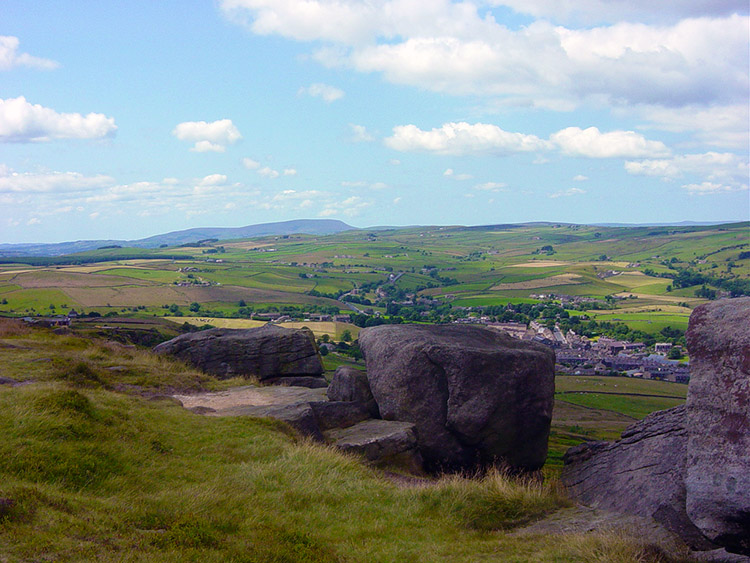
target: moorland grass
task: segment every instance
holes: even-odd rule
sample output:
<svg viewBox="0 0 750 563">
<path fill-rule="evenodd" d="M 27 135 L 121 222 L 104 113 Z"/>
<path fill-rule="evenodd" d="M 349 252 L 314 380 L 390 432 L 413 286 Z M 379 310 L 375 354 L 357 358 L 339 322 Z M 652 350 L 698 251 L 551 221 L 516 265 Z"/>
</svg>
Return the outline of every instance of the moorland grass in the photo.
<svg viewBox="0 0 750 563">
<path fill-rule="evenodd" d="M 483 476 L 447 476 L 407 487 L 364 465 L 359 459 L 302 439 L 282 423 L 248 417 L 206 417 L 194 414 L 157 392 L 189 386 L 211 387 L 208 377 L 145 351 L 41 331 L 27 332 L 21 324 L 3 331 L 3 362 L 16 353 L 27 359 L 42 352 L 52 361 L 30 363 L 34 383 L 0 389 L 0 561 L 251 561 L 255 562 L 528 561 L 656 561 L 637 540 L 613 535 L 514 535 L 512 530 L 569 504 L 554 483 L 515 479 L 494 470 Z M 133 372 L 142 373 L 137 394 L 125 394 L 116 390 L 132 391 Z"/>
</svg>

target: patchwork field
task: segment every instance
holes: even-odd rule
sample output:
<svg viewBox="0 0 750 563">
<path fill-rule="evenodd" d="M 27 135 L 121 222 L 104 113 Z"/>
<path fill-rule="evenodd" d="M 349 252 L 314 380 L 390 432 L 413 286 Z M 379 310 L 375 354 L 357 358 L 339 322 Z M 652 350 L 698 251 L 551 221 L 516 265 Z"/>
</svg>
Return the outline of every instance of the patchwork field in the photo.
<svg viewBox="0 0 750 563">
<path fill-rule="evenodd" d="M 619 228 L 550 224 L 473 227 L 421 227 L 375 231 L 357 230 L 326 236 L 295 235 L 244 240 L 211 242 L 189 247 L 148 250 L 148 259 L 128 256 L 141 249 L 98 250 L 65 257 L 56 257 L 52 266 L 25 266 L 17 262 L 0 267 L 0 314 L 21 315 L 51 311 L 65 305 L 103 314 L 126 311 L 142 315 L 169 315 L 165 307 L 176 305 L 185 316 L 239 317 L 240 302 L 255 309 L 317 307 L 348 313 L 368 308 L 385 314 L 385 300 L 405 300 L 405 293 L 416 293 L 416 298 L 432 298 L 451 307 L 482 307 L 539 302 L 529 296 L 540 293 L 610 300 L 609 306 L 584 311 L 591 318 L 619 323 L 654 334 L 668 326 L 684 328 L 692 308 L 706 300 L 695 294 L 706 282 L 675 287 L 674 277 L 682 271 L 708 279 L 707 291 L 722 291 L 719 285 L 728 281 L 750 283 L 750 238 L 750 227 L 746 223 L 708 227 L 645 227 Z M 335 298 L 357 289 L 353 304 L 345 304 Z M 194 302 L 202 306 L 200 311 L 187 310 Z"/>
</svg>

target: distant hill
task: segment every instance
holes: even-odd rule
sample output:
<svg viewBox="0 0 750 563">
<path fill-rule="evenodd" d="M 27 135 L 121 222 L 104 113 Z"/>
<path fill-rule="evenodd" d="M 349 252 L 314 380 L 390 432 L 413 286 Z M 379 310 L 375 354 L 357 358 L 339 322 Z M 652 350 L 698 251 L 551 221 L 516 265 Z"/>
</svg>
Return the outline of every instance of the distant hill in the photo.
<svg viewBox="0 0 750 563">
<path fill-rule="evenodd" d="M 211 238 L 225 240 L 265 236 L 299 234 L 324 235 L 357 229 L 339 220 L 321 219 L 311 219 L 309 220 L 296 220 L 259 224 L 233 228 L 212 227 L 198 228 L 176 231 L 136 240 L 92 240 L 51 243 L 0 244 L 0 256 L 6 257 L 23 256 L 56 256 L 92 250 L 107 246 L 122 246 L 140 248 L 157 248 L 162 245 L 174 246 Z"/>
</svg>

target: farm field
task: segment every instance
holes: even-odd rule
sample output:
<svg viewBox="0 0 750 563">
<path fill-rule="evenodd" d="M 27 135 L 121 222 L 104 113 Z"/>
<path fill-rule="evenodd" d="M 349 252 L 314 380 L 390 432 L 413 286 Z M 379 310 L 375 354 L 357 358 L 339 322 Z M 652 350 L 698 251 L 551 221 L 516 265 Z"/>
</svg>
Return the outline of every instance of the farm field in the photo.
<svg viewBox="0 0 750 563">
<path fill-rule="evenodd" d="M 385 314 L 387 300 L 406 300 L 407 293 L 453 308 L 503 306 L 557 298 L 609 300 L 606 307 L 574 307 L 568 312 L 595 320 L 622 323 L 631 329 L 656 334 L 668 327 L 684 330 L 691 310 L 706 299 L 696 295 L 702 284 L 674 287 L 673 277 L 683 270 L 710 277 L 706 291 L 722 291 L 717 285 L 728 280 L 750 283 L 750 225 L 745 223 L 704 227 L 601 227 L 560 224 L 540 224 L 475 227 L 421 227 L 381 230 L 355 230 L 327 236 L 294 235 L 243 240 L 211 242 L 177 248 L 96 250 L 54 259 L 47 267 L 41 259 L 0 265 L 0 314 L 17 316 L 62 313 L 67 308 L 99 313 L 170 316 L 169 306 L 177 307 L 182 315 L 218 318 L 247 317 L 240 309 L 278 311 L 291 308 L 357 314 L 367 307 Z M 349 305 L 337 299 L 351 291 L 357 292 Z M 188 308 L 197 302 L 201 310 Z"/>
</svg>

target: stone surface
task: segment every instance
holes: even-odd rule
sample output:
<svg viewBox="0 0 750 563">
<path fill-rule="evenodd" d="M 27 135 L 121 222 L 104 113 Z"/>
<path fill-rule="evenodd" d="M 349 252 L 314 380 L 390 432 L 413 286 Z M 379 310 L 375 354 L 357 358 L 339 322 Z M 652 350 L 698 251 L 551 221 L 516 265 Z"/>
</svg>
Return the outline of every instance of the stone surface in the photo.
<svg viewBox="0 0 750 563">
<path fill-rule="evenodd" d="M 685 481 L 687 492 L 687 514 L 707 537 L 732 551 L 750 555 L 750 298 L 716 300 L 693 310 L 686 336 L 691 364 L 691 377 L 687 402 L 687 472 Z"/>
<path fill-rule="evenodd" d="M 396 464 L 416 472 L 422 471 L 422 461 L 418 448 L 414 424 L 403 422 L 370 419 L 347 428 L 330 430 L 324 433 L 327 442 L 344 451 L 362 455 L 370 462 L 381 465 L 388 464 Z"/>
<path fill-rule="evenodd" d="M 366 373 L 347 366 L 339 366 L 335 372 L 327 392 L 328 400 L 335 401 L 349 401 L 364 404 L 373 418 L 380 418 L 378 407 L 373 397 L 369 384 Z"/>
<path fill-rule="evenodd" d="M 313 333 L 306 329 L 287 329 L 274 325 L 265 325 L 261 327 L 247 329 L 224 329 L 220 328 L 181 335 L 155 347 L 154 351 L 173 355 L 204 371 L 220 378 L 243 377 L 256 377 L 262 381 L 274 378 L 303 377 L 320 377 L 323 372 L 322 362 L 315 345 Z"/>
<path fill-rule="evenodd" d="M 503 333 L 478 326 L 456 325 L 382 325 L 360 331 L 359 342 L 366 361 L 369 385 L 383 419 L 414 423 L 420 452 L 430 471 L 462 469 L 500 460 L 517 469 L 536 470 L 545 462 L 554 395 L 554 351 L 544 346 L 514 339 Z"/>
<path fill-rule="evenodd" d="M 328 382 L 324 377 L 310 376 L 297 376 L 295 377 L 279 377 L 264 379 L 263 383 L 268 385 L 291 386 L 314 388 L 328 388 Z"/>
<path fill-rule="evenodd" d="M 324 401 L 310 403 L 316 418 L 318 425 L 321 430 L 328 430 L 334 428 L 346 428 L 370 418 L 369 413 L 364 405 L 354 402 Z"/>
<path fill-rule="evenodd" d="M 655 412 L 625 430 L 617 443 L 589 442 L 571 448 L 565 453 L 562 480 L 572 499 L 600 509 L 609 510 L 652 518 L 677 535 L 692 548 L 707 549 L 712 547 L 688 518 L 685 509 L 685 488 L 684 484 L 687 432 L 685 425 L 686 406 L 682 405 L 668 410 Z"/>
</svg>

